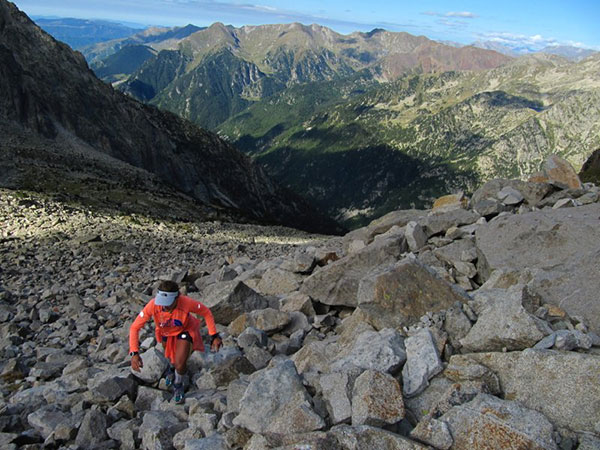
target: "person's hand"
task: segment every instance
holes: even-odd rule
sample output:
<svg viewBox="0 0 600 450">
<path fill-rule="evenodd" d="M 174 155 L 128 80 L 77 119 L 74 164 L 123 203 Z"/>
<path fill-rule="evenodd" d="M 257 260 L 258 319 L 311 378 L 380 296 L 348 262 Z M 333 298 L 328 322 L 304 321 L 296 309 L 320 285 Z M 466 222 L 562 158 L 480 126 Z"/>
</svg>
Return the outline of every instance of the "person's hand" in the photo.
<svg viewBox="0 0 600 450">
<path fill-rule="evenodd" d="M 222 346 L 222 339 L 218 336 L 212 340 L 211 347 L 211 351 L 214 352 L 218 352 L 219 350 Z"/>
<path fill-rule="evenodd" d="M 131 366 L 134 371 L 136 371 L 140 372 L 140 368 L 144 367 L 143 366 L 143 362 L 141 356 L 137 354 L 131 357 Z"/>
</svg>

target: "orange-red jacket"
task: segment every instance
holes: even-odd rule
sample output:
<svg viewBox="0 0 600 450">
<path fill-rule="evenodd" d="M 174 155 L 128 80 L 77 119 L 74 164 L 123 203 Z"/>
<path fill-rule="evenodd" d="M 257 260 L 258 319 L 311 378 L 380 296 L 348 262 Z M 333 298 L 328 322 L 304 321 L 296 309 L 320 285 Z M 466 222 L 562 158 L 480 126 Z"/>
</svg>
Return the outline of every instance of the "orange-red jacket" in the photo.
<svg viewBox="0 0 600 450">
<path fill-rule="evenodd" d="M 130 352 L 139 351 L 139 331 L 152 316 L 155 324 L 155 333 L 157 342 L 162 342 L 163 337 L 167 337 L 165 348 L 165 356 L 174 362 L 176 336 L 185 331 L 189 333 L 193 341 L 193 350 L 204 351 L 204 345 L 200 333 L 200 321 L 190 313 L 194 313 L 203 317 L 205 321 L 210 335 L 216 334 L 217 332 L 213 316 L 209 308 L 194 299 L 180 294 L 177 298 L 177 304 L 174 310 L 170 312 L 165 310 L 162 306 L 155 305 L 155 298 L 151 299 L 138 315 L 130 327 L 129 338 L 129 346 Z"/>
</svg>

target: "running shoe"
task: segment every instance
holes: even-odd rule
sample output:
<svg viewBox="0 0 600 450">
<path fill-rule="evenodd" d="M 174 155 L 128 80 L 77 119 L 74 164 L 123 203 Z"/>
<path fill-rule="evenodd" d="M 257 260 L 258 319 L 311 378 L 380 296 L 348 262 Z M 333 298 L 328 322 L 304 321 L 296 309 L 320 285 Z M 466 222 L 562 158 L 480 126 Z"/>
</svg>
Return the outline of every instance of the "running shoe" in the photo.
<svg viewBox="0 0 600 450">
<path fill-rule="evenodd" d="M 173 367 L 171 366 L 170 365 L 167 369 L 165 377 L 165 383 L 166 387 L 170 387 L 174 382 L 175 375 L 175 371 Z"/>
<path fill-rule="evenodd" d="M 180 404 L 184 403 L 184 387 L 182 383 L 178 383 L 180 384 L 174 384 L 174 395 L 173 399 L 176 404 Z"/>
</svg>

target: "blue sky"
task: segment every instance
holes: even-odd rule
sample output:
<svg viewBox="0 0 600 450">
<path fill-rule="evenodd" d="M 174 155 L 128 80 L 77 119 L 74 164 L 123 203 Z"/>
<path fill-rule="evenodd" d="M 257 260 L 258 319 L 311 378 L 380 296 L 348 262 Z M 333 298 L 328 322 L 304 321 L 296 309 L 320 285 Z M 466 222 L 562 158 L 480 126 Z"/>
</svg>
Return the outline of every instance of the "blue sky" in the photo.
<svg viewBox="0 0 600 450">
<path fill-rule="evenodd" d="M 425 0 L 418 1 L 370 0 L 278 0 L 257 0 L 256 4 L 248 1 L 208 0 L 15 0 L 15 4 L 29 15 L 104 19 L 149 25 L 175 26 L 191 23 L 202 27 L 218 21 L 236 26 L 297 22 L 307 24 L 318 23 L 345 34 L 355 31 L 369 31 L 374 28 L 382 28 L 392 31 L 404 31 L 417 35 L 424 35 L 432 39 L 453 41 L 466 44 L 479 40 L 493 40 L 499 42 L 538 48 L 554 44 L 568 44 L 600 50 L 600 0 L 517 0 L 471 1 Z"/>
</svg>

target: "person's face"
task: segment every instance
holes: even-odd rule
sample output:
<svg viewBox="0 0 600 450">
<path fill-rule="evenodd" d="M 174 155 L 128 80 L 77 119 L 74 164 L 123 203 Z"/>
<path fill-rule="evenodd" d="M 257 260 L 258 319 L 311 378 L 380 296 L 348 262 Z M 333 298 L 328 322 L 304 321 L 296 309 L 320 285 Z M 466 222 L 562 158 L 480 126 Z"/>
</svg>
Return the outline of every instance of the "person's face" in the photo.
<svg viewBox="0 0 600 450">
<path fill-rule="evenodd" d="M 172 304 L 170 306 L 166 306 L 162 307 L 167 311 L 170 312 L 174 310 L 176 308 L 178 300 L 178 297 L 176 297 Z"/>
</svg>

